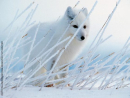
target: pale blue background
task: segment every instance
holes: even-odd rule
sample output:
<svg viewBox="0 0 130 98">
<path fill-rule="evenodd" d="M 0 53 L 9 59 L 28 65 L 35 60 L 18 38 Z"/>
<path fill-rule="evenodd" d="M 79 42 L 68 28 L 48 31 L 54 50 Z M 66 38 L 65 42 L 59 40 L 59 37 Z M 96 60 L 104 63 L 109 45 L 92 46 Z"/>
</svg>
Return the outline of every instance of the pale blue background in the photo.
<svg viewBox="0 0 130 98">
<path fill-rule="evenodd" d="M 65 11 L 68 6 L 72 6 L 72 7 L 76 4 L 78 0 L 1 0 L 0 3 L 0 40 L 4 40 L 6 37 L 8 33 L 6 34 L 2 32 L 5 27 L 12 21 L 17 10 L 19 9 L 19 13 L 20 12 L 26 8 L 31 2 L 35 2 L 33 6 L 31 7 L 33 8 L 37 5 L 35 4 L 39 4 L 38 8 L 32 20 L 32 21 L 43 22 L 55 20 L 57 20 L 58 17 L 64 14 Z M 120 50 L 123 46 L 126 41 L 130 35 L 130 11 L 129 12 L 130 6 L 130 0 L 121 0 L 121 1 L 105 33 L 103 37 L 104 38 L 112 34 L 113 36 L 112 38 L 107 41 L 99 47 L 96 54 L 101 54 L 101 58 L 102 58 L 113 52 L 116 52 Z M 88 43 L 86 48 L 84 51 L 88 48 L 93 39 L 102 26 L 106 20 L 108 16 L 111 12 L 115 5 L 117 0 L 98 0 L 98 3 L 93 13 L 91 14 L 90 19 L 91 26 L 89 36 Z M 95 1 L 96 0 L 81 0 L 77 8 L 87 7 L 89 12 L 92 7 Z M 26 16 L 31 9 L 25 13 L 15 24 L 12 28 L 17 28 L 23 21 L 21 20 L 25 19 Z M 20 51 L 18 52 L 17 52 L 16 56 L 20 56 L 22 55 Z M 17 67 L 15 70 L 19 69 L 21 67 Z M 12 29 L 12 36 L 13 34 L 14 29 Z M 130 56 L 130 54 L 127 55 Z"/>
</svg>

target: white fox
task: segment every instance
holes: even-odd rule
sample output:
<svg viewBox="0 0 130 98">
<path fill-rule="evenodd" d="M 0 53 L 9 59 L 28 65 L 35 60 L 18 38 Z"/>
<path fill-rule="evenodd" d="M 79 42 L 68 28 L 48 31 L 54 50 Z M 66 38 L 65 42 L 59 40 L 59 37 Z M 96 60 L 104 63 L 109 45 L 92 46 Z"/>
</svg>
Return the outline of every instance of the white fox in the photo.
<svg viewBox="0 0 130 98">
<path fill-rule="evenodd" d="M 80 10 L 74 8 L 68 7 L 64 15 L 59 21 L 47 23 L 41 23 L 40 27 L 39 28 L 37 36 L 34 44 L 35 44 L 42 39 L 45 35 L 45 39 L 31 52 L 30 58 L 29 56 L 29 61 L 36 57 L 44 48 L 44 51 L 46 51 L 55 45 L 59 40 L 70 23 L 71 23 L 69 28 L 61 40 L 63 40 L 68 37 L 70 36 L 72 37 L 75 33 L 76 31 L 85 19 L 88 14 L 87 9 L 85 8 L 79 13 Z M 79 55 L 86 44 L 89 31 L 90 24 L 89 23 L 89 18 L 84 24 L 82 28 L 79 31 L 68 47 L 65 49 L 58 62 L 56 65 L 56 67 L 69 63 L 75 60 L 77 57 Z M 48 70 L 50 70 L 53 66 L 58 56 L 55 56 L 34 75 L 34 77 L 35 77 L 44 73 Z M 66 41 L 61 45 L 57 47 L 50 53 L 48 53 L 48 57 L 47 58 L 49 57 L 59 49 L 63 48 L 66 44 L 69 41 Z M 29 35 L 32 39 L 33 37 L 37 27 L 37 25 L 34 25 L 28 32 L 28 37 Z M 55 76 L 55 79 L 60 78 L 62 78 L 66 76 L 66 74 L 62 74 L 58 76 Z M 38 66 L 39 66 L 39 61 L 31 68 L 32 70 Z M 30 45 L 28 45 L 25 50 L 25 52 L 28 52 L 30 48 Z M 45 58 L 42 58 L 41 60 L 41 64 L 46 60 Z M 52 41 L 46 46 L 47 44 L 51 39 L 52 37 Z M 43 54 L 41 52 L 41 54 L 39 56 Z M 41 84 L 42 83 L 38 84 L 41 85 Z M 55 72 L 57 71 L 52 71 Z M 44 59 L 44 61 L 42 60 Z"/>
</svg>

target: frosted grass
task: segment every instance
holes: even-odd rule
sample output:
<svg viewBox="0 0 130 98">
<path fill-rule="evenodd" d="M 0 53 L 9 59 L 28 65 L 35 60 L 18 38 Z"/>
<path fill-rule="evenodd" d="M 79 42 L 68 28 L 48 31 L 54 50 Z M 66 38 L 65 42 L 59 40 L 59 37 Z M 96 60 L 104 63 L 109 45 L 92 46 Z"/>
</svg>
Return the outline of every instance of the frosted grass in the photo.
<svg viewBox="0 0 130 98">
<path fill-rule="evenodd" d="M 4 91 L 13 87 L 17 88 L 17 90 L 19 90 L 23 87 L 33 82 L 35 85 L 36 81 L 40 81 L 38 80 L 44 80 L 42 86 L 42 87 L 46 85 L 47 84 L 54 84 L 60 82 L 62 83 L 58 85 L 55 85 L 55 87 L 63 89 L 66 85 L 71 84 L 70 88 L 73 89 L 77 88 L 81 90 L 85 88 L 90 90 L 96 87 L 97 89 L 101 90 L 111 88 L 117 89 L 122 88 L 129 87 L 130 83 L 130 79 L 129 81 L 130 75 L 130 56 L 129 58 L 128 54 L 130 51 L 130 36 L 120 51 L 116 52 L 113 52 L 107 56 L 101 59 L 100 58 L 101 53 L 95 56 L 96 51 L 99 46 L 107 40 L 113 36 L 111 35 L 107 36 L 109 37 L 103 38 L 106 29 L 110 22 L 112 17 L 118 6 L 120 2 L 120 0 L 119 0 L 116 5 L 112 12 L 110 14 L 101 28 L 98 32 L 96 36 L 90 46 L 87 52 L 83 55 L 75 60 L 67 64 L 62 65 L 58 67 L 56 66 L 58 61 L 60 57 L 64 51 L 69 45 L 76 35 L 84 23 L 88 18 L 93 11 L 97 3 L 97 0 L 88 15 L 84 21 L 80 26 L 73 36 L 71 38 L 70 36 L 63 40 L 62 39 L 62 38 L 67 31 L 70 25 L 73 21 L 69 24 L 65 31 L 63 31 L 63 34 L 56 44 L 52 47 L 46 51 L 46 47 L 51 43 L 54 34 L 43 50 L 38 53 L 33 59 L 29 60 L 32 50 L 37 48 L 38 45 L 43 41 L 46 36 L 50 31 L 46 32 L 46 35 L 38 42 L 34 45 L 35 40 L 37 35 L 40 24 L 37 26 L 35 34 L 33 40 L 26 34 L 25 29 L 26 29 L 31 25 L 35 24 L 35 20 L 34 22 L 30 23 L 35 12 L 38 7 L 38 5 L 35 6 L 35 9 L 31 9 L 33 3 L 23 10 L 20 14 L 16 13 L 14 20 L 6 27 L 4 31 L 6 31 L 10 26 L 10 30 L 12 29 L 11 26 L 17 21 L 20 16 L 24 14 L 26 10 L 30 10 L 30 11 L 25 19 L 21 25 L 16 31 L 16 33 L 20 33 L 20 37 L 16 34 L 14 38 L 11 42 L 8 42 L 8 41 L 10 37 L 10 33 L 7 37 L 7 38 L 4 43 L 5 44 L 4 49 Z M 36 77 L 32 77 L 40 68 L 45 67 L 45 64 L 50 61 L 53 57 L 57 56 L 58 55 L 57 59 L 52 69 L 41 75 Z M 16 52 L 20 49 L 27 46 L 29 44 L 31 44 L 30 51 L 26 54 L 25 54 L 21 57 L 15 57 Z M 10 76 L 10 71 L 21 63 L 22 62 L 26 63 L 25 64 L 23 68 L 14 73 Z M 67 41 L 69 41 L 68 42 L 65 46 L 60 49 L 59 49 L 49 57 L 48 55 L 58 46 Z M 67 73 L 67 77 L 59 79 L 53 80 L 52 77 L 53 79 L 56 75 L 60 75 L 64 73 Z M 23 72 L 26 71 L 33 66 L 36 62 L 40 62 L 38 66 L 35 69 L 31 70 L 26 74 Z M 73 69 L 66 71 L 63 70 L 68 69 L 72 66 L 75 65 Z M 53 74 L 53 70 L 60 70 L 54 73 Z M 73 7 L 75 8 L 79 3 L 78 1 L 77 4 Z M 40 61 L 41 58 L 43 58 L 43 62 Z M 122 69 L 124 66 L 128 66 L 126 68 Z M 20 32 L 25 32 L 22 35 Z M 25 61 L 23 60 L 27 58 Z M 98 60 L 95 62 L 93 61 Z M 83 10 L 82 8 L 81 11 Z"/>
</svg>

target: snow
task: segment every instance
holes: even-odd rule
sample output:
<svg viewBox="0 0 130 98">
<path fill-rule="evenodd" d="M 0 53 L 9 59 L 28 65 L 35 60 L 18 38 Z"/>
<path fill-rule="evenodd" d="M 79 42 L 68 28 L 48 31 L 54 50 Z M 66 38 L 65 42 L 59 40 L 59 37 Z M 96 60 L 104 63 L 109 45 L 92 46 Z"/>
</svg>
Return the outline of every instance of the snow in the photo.
<svg viewBox="0 0 130 98">
<path fill-rule="evenodd" d="M 49 88 L 43 88 L 42 91 L 39 91 L 40 87 L 24 87 L 22 90 L 18 91 L 17 91 L 13 89 L 10 90 L 5 93 L 4 98 L 130 98 L 130 88 L 118 89 L 114 89 L 100 90 L 92 89 L 94 90 L 89 90 L 83 89 L 85 90 L 79 90 L 77 89 L 71 90 L 68 88 L 66 88 L 62 90 L 63 89 L 51 88 L 53 87 Z"/>
<path fill-rule="evenodd" d="M 3 98 L 105 98 L 130 98 L 130 86 L 129 88 L 115 89 L 115 87 L 106 89 L 104 90 L 98 90 L 94 88 L 96 86 L 98 89 L 99 85 L 100 84 L 95 84 L 91 91 L 87 89 L 89 88 L 85 88 L 81 90 L 78 90 L 78 88 L 74 88 L 73 90 L 70 90 L 70 88 L 58 89 L 54 87 L 52 88 L 44 88 L 40 91 L 39 92 L 40 87 L 26 86 L 21 89 L 22 90 L 16 90 L 14 87 L 13 89 L 7 88 L 4 91 L 4 96 Z M 100 48 L 96 51 L 103 56 L 112 52 L 115 51 L 119 50 L 126 40 L 130 34 L 129 31 L 129 26 L 130 22 L 129 19 L 130 13 L 128 13 L 129 5 L 128 0 L 123 0 L 119 6 L 116 12 L 113 17 L 109 27 L 108 28 L 103 38 L 107 38 L 105 37 L 112 34 L 113 38 L 99 47 Z M 40 22 L 38 21 L 43 22 L 46 20 L 52 20 L 57 19 L 60 14 L 61 16 L 68 5 L 69 5 L 73 6 L 76 2 L 77 1 L 73 0 L 70 3 L 70 0 L 63 1 L 57 0 L 53 1 L 53 0 L 44 1 L 46 0 L 34 0 L 35 2 L 32 8 L 26 13 L 16 22 L 12 28 L 13 31 L 11 33 L 21 24 L 26 16 L 33 7 L 34 9 L 36 5 L 39 4 L 39 6 L 32 20 L 33 23 L 33 21 Z M 25 2 L 25 0 L 19 2 L 19 0 L 14 0 L 18 2 L 16 2 L 12 3 L 12 0 L 7 1 L 2 1 L 2 3 L 0 3 L 0 10 L 2 13 L 0 20 L 2 20 L 0 24 L 1 29 L 0 30 L 0 40 L 2 40 L 9 34 L 6 34 L 2 32 L 3 30 L 11 21 L 13 19 L 16 12 L 19 8 L 19 13 L 21 13 L 23 9 L 27 7 L 32 1 L 33 0 L 29 0 Z M 90 18 L 91 22 L 90 39 L 94 40 L 93 39 L 97 32 L 101 27 L 108 16 L 111 12 L 115 5 L 115 0 L 105 0 L 107 1 L 102 0 L 98 0 L 99 2 L 95 10 Z M 120 74 L 121 79 L 119 80 L 115 80 L 118 79 L 116 75 L 114 78 L 112 76 L 112 75 L 107 78 L 114 79 L 117 84 L 116 86 L 118 87 L 118 82 L 126 84 L 122 80 L 125 78 L 129 78 L 129 70 L 128 73 L 124 75 L 123 74 L 124 78 L 122 78 Z M 95 0 L 90 1 L 82 0 L 81 4 L 82 8 L 84 6 L 88 8 L 89 11 L 92 6 L 92 5 Z M 57 3 L 61 4 L 56 7 Z M 130 82 L 128 81 L 124 81 L 128 83 Z M 16 62 L 16 58 L 11 61 L 15 60 Z M 1 95 L 0 98 L 2 98 L 3 97 Z M 61 1 L 62 2 L 64 3 L 62 5 Z M 90 89 L 91 85 L 89 85 Z"/>
</svg>

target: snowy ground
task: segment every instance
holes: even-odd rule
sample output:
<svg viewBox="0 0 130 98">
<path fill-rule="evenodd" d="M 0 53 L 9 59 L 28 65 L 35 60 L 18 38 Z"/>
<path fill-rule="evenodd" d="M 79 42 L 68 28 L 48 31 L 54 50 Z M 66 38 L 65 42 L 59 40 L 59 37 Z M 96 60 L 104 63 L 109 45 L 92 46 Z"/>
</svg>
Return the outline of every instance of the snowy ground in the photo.
<svg viewBox="0 0 130 98">
<path fill-rule="evenodd" d="M 44 88 L 40 91 L 39 92 L 40 87 L 25 86 L 26 82 L 28 82 L 31 77 L 30 75 L 30 71 L 27 76 L 22 78 L 22 82 L 20 77 L 19 79 L 17 84 L 15 78 L 20 75 L 25 71 L 24 67 L 20 72 L 17 68 L 16 73 L 16 75 L 14 69 L 13 72 L 13 76 L 8 78 L 7 72 L 10 72 L 10 66 L 14 66 L 15 68 L 17 65 L 20 70 L 20 65 L 22 65 L 24 60 L 22 58 L 25 56 L 21 56 L 21 50 L 19 50 L 19 47 L 23 47 L 28 40 L 26 38 L 26 41 L 21 40 L 21 37 L 25 36 L 22 32 L 27 33 L 23 30 L 29 29 L 28 25 L 29 26 L 36 22 L 34 21 L 40 22 L 38 21 L 43 22 L 48 19 L 52 19 L 52 14 L 53 16 L 54 17 L 59 17 L 60 14 L 59 7 L 62 13 L 64 9 L 70 5 L 70 0 L 67 0 L 67 2 L 65 6 L 65 2 L 59 0 L 48 0 L 48 3 L 42 1 L 46 1 L 44 0 L 38 0 L 34 3 L 31 3 L 33 0 L 29 0 L 27 1 L 32 4 L 32 7 L 28 8 L 28 9 L 27 13 L 23 8 L 29 4 L 23 0 L 22 2 L 25 2 L 25 4 L 18 1 L 20 0 L 15 0 L 17 4 L 12 3 L 12 0 L 10 0 L 7 2 L 0 3 L 2 11 L 3 12 L 1 17 L 0 18 L 2 21 L 0 24 L 1 29 L 0 30 L 0 39 L 3 40 L 7 37 L 5 46 L 7 50 L 6 49 L 4 57 L 6 60 L 3 66 L 7 66 L 7 68 L 4 74 L 5 81 L 4 86 L 5 87 L 4 92 L 4 98 L 130 98 L 130 87 L 128 88 L 124 88 L 127 81 L 129 85 L 130 73 L 130 65 L 129 59 L 130 60 L 129 56 L 130 46 L 130 37 L 124 47 L 121 51 L 117 52 L 122 46 L 119 47 L 119 45 L 123 45 L 129 35 L 129 17 L 130 15 L 127 10 L 129 9 L 127 2 L 129 0 L 123 0 L 124 3 L 120 3 L 123 5 L 119 5 L 119 8 L 115 14 L 112 21 L 114 22 L 110 24 L 110 25 L 107 32 L 101 37 L 99 37 L 99 42 L 102 42 L 109 35 L 114 35 L 113 39 L 104 44 L 100 47 L 98 49 L 98 45 L 94 44 L 95 46 L 92 47 L 91 52 L 85 52 L 91 54 L 88 54 L 88 58 L 84 59 L 83 64 L 85 64 L 81 66 L 88 66 L 88 72 L 84 70 L 84 73 L 79 75 L 75 74 L 78 68 L 80 69 L 85 67 L 81 67 L 80 64 L 76 64 L 80 67 L 78 67 L 74 68 L 77 69 L 71 73 L 71 69 L 68 72 L 70 71 L 70 76 L 80 78 L 77 76 L 83 76 L 82 81 L 83 80 L 84 82 L 84 79 L 90 83 L 92 83 L 89 87 L 89 89 L 92 85 L 92 90 L 87 90 L 87 88 L 82 90 L 79 90 L 75 88 L 72 91 L 68 88 L 61 89 L 53 88 Z M 111 6 L 111 2 L 108 3 L 107 1 L 111 1 L 109 0 L 105 1 L 106 3 L 107 4 L 101 3 L 105 0 L 98 0 L 99 4 L 90 18 L 91 24 L 90 35 L 92 39 L 96 37 L 94 37 L 102 26 L 114 7 Z M 102 80 L 100 84 L 104 82 L 105 83 L 101 86 L 104 86 L 104 84 L 107 88 L 109 84 L 114 82 L 117 84 L 113 88 L 104 90 L 100 90 L 94 89 L 95 86 L 99 87 L 98 83 L 101 78 Z M 11 30 L 9 27 L 6 32 L 4 31 L 3 30 L 9 22 L 14 18 L 13 23 L 9 26 L 11 26 Z M 98 63 L 100 64 L 94 62 L 92 70 L 88 65 L 96 59 L 102 62 Z M 103 66 L 107 64 L 108 64 L 109 70 L 105 71 L 101 71 L 102 74 L 100 74 L 100 69 L 107 68 Z M 34 9 L 38 7 L 37 6 L 37 1 L 38 3 L 39 1 L 39 7 L 41 10 L 38 9 L 34 16 L 34 19 L 32 18 L 35 11 Z M 92 58 L 91 55 L 96 52 L 102 56 L 103 59 L 98 59 L 100 55 L 96 56 L 97 54 Z M 18 86 L 19 83 L 20 85 L 18 89 L 21 87 L 24 87 L 20 90 L 15 90 L 15 88 L 11 89 L 10 88 L 14 86 Z M 106 30 L 107 25 L 105 24 L 101 33 L 102 35 L 103 33 L 102 32 Z M 90 9 L 86 4 L 90 5 L 92 4 L 86 2 L 86 0 L 84 0 L 85 2 L 84 3 L 88 9 Z M 20 20 L 14 19 L 16 18 L 22 15 L 20 13 L 24 13 L 24 17 L 22 18 L 23 16 L 18 19 Z M 34 47 L 31 48 L 28 56 L 28 58 L 31 52 Z M 122 87 L 122 89 L 113 89 L 116 87 Z M 125 68 L 127 69 L 123 69 L 124 65 L 129 66 Z M 112 64 L 110 63 L 111 59 L 112 59 L 114 63 Z M 10 85 L 11 83 L 11 87 L 6 87 L 6 85 Z M 57 6 L 58 1 L 61 7 Z M 19 10 L 18 14 L 16 12 L 17 10 L 18 8 Z M 51 14 L 48 14 L 44 12 L 50 12 Z M 32 66 L 30 61 L 30 65 L 28 63 L 28 66 Z M 31 75 L 35 72 L 36 71 L 32 71 Z M 111 18 L 105 23 L 109 23 L 109 21 Z M 25 17 L 26 22 L 23 21 Z M 86 64 L 85 60 L 88 62 L 90 62 Z M 16 14 L 15 18 L 14 17 L 13 15 L 15 15 L 15 12 Z M 10 36 L 8 33 L 13 34 Z M 61 1 L 64 4 L 60 4 Z M 115 6 L 116 2 L 114 2 L 114 6 Z M 9 11 L 8 13 L 8 9 L 12 9 Z M 40 16 L 43 20 L 40 20 Z M 8 35 L 11 37 L 8 38 L 7 34 Z M 122 75 L 119 75 L 123 73 L 126 73 Z M 83 75 L 87 73 L 87 76 Z M 77 81 L 78 84 L 81 81 Z M 16 27 L 18 30 L 15 31 Z M 17 5 L 19 7 L 14 7 Z M 57 10 L 52 10 L 55 8 Z M 21 33 L 22 34 L 18 35 L 17 34 Z M 13 35 L 13 41 L 12 39 L 11 39 Z M 9 81 L 6 81 L 6 77 L 7 79 Z M 46 5 L 46 9 L 45 7 L 44 5 Z M 18 33 L 15 35 L 14 33 Z M 91 40 L 89 43 L 91 44 Z M 90 57 L 91 59 L 89 59 L 89 55 Z M 111 17 L 113 14 L 110 15 Z M 109 11 L 106 10 L 109 9 Z M 83 54 L 85 54 L 84 51 Z M 104 62 L 101 61 L 104 60 Z M 0 98 L 2 98 L 1 95 Z M 123 25 L 124 27 L 121 26 Z M 125 32 L 126 34 L 123 33 Z M 34 39 L 32 42 L 33 43 Z M 114 53 L 112 52 L 115 51 Z M 112 70 L 114 71 L 109 71 Z"/>
<path fill-rule="evenodd" d="M 85 90 L 87 89 L 81 90 L 75 90 L 77 89 L 71 90 L 67 88 L 63 89 L 64 90 L 53 88 L 43 88 L 42 91 L 39 91 L 39 87 L 24 87 L 22 90 L 18 91 L 14 90 L 10 90 L 5 93 L 4 98 L 130 98 L 130 88 L 119 89 L 115 90 L 116 89 L 99 90 Z"/>
</svg>

